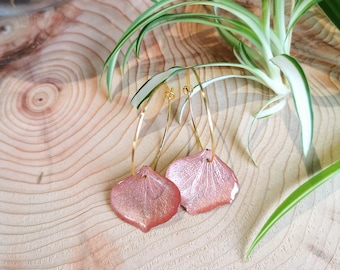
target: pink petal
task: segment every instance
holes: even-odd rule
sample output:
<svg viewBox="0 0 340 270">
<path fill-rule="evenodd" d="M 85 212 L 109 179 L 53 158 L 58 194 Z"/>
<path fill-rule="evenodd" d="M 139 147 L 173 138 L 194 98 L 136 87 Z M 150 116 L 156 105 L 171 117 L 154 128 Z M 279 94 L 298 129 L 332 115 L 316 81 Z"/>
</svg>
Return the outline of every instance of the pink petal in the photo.
<svg viewBox="0 0 340 270">
<path fill-rule="evenodd" d="M 181 204 L 189 214 L 196 214 L 205 212 L 213 209 L 218 206 L 230 203 L 233 201 L 239 189 L 238 181 L 232 170 L 217 156 L 215 154 L 213 161 L 210 161 L 212 154 L 210 150 L 204 150 L 196 154 L 179 159 L 170 164 L 165 176 L 175 183 L 179 189 L 181 194 Z"/>
<path fill-rule="evenodd" d="M 130 176 L 120 182 L 112 188 L 111 195 L 111 206 L 116 215 L 126 222 L 137 227 L 144 232 L 148 231 L 153 227 L 163 223 L 167 221 L 177 213 L 180 202 L 180 193 L 176 185 L 166 178 L 153 171 L 149 166 L 143 166 L 140 171 L 136 173 L 136 176 Z"/>
</svg>

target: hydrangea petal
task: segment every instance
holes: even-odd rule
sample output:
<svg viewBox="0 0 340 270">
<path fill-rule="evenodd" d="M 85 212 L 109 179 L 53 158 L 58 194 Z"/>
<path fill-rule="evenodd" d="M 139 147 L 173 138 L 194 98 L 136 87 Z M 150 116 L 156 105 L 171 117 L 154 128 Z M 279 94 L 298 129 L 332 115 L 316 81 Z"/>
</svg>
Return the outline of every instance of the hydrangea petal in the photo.
<svg viewBox="0 0 340 270">
<path fill-rule="evenodd" d="M 167 221 L 177 213 L 180 202 L 180 193 L 176 185 L 168 179 L 160 175 L 148 166 L 143 166 L 136 174 L 136 176 L 129 176 L 112 188 L 110 199 L 112 209 L 119 218 L 145 232 L 149 231 L 152 228 Z"/>
<path fill-rule="evenodd" d="M 231 203 L 234 199 L 239 190 L 238 181 L 234 173 L 216 154 L 211 161 L 212 151 L 207 149 L 197 153 L 177 160 L 171 163 L 166 172 L 166 177 L 176 184 L 180 191 L 181 195 L 181 204 L 189 214 L 196 214 L 206 212 L 222 205 Z"/>
</svg>

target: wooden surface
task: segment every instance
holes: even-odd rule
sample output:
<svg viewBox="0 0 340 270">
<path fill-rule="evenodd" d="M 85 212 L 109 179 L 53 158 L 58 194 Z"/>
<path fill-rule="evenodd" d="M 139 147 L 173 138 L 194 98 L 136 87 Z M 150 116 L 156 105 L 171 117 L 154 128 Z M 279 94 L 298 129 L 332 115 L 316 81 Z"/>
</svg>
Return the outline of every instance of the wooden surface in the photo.
<svg viewBox="0 0 340 270">
<path fill-rule="evenodd" d="M 129 105 L 130 98 L 149 76 L 175 65 L 183 65 L 232 59 L 230 51 L 210 28 L 188 24 L 168 26 L 147 36 L 139 61 L 132 57 L 124 77 L 117 71 L 114 83 L 115 98 L 112 103 L 108 103 L 106 87 L 99 88 L 99 75 L 104 61 L 128 24 L 150 5 L 152 1 L 95 1 L 75 0 L 58 8 L 39 14 L 17 18 L 0 18 L 0 265 L 2 269 L 340 269 L 340 176 L 336 177 L 313 193 L 283 218 L 258 245 L 248 262 L 243 259 L 247 248 L 266 219 L 280 202 L 311 175 L 340 157 L 340 44 L 340 34 L 318 10 L 308 13 L 296 28 L 293 43 L 293 52 L 303 64 L 311 84 L 315 114 L 315 134 L 312 150 L 307 158 L 301 158 L 301 147 L 298 122 L 291 98 L 288 106 L 276 116 L 258 122 L 252 141 L 254 156 L 260 167 L 253 166 L 246 151 L 248 129 L 254 112 L 267 100 L 270 92 L 256 84 L 236 79 L 208 88 L 217 144 L 216 153 L 233 168 L 242 188 L 234 203 L 197 216 L 191 216 L 181 209 L 173 219 L 145 234 L 117 218 L 110 208 L 109 201 L 110 190 L 117 182 L 130 174 L 131 146 L 139 112 Z M 166 112 L 162 97 L 158 95 L 147 115 L 136 154 L 136 167 L 150 163 L 154 157 L 163 133 Z M 164 173 L 168 164 L 175 159 L 198 151 L 189 121 L 182 126 L 173 121 L 158 168 L 160 173 Z M 209 133 L 205 111 L 197 98 L 194 109 L 203 143 L 209 147 Z M 202 80 L 224 73 L 236 73 L 240 71 L 229 69 L 207 69 L 201 71 Z M 184 82 L 182 77 L 169 84 L 179 90 Z M 178 94 L 172 108 L 174 114 L 183 100 Z"/>
</svg>

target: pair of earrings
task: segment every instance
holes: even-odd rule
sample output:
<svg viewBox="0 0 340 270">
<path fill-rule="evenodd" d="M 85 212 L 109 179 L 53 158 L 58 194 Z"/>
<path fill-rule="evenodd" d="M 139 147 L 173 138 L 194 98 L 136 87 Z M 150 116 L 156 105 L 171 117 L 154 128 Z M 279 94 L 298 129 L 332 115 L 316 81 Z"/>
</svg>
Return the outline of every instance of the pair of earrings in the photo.
<svg viewBox="0 0 340 270">
<path fill-rule="evenodd" d="M 182 158 L 176 160 L 170 164 L 166 172 L 165 177 L 155 172 L 160 155 L 165 142 L 165 136 L 169 127 L 169 122 L 171 111 L 171 101 L 174 97 L 173 89 L 167 88 L 165 94 L 168 104 L 167 119 L 167 123 L 157 155 L 153 162 L 153 166 L 143 166 L 136 174 L 135 169 L 134 159 L 136 147 L 141 127 L 148 105 L 146 105 L 141 113 L 134 139 L 132 151 L 132 160 L 131 165 L 132 175 L 124 179 L 112 188 L 110 199 L 112 209 L 121 219 L 145 232 L 156 226 L 169 220 L 177 213 L 179 205 L 183 206 L 189 214 L 198 214 L 208 211 L 225 204 L 231 203 L 234 199 L 239 190 L 238 180 L 231 169 L 215 154 L 215 145 L 213 133 L 213 125 L 206 95 L 196 71 L 192 68 L 192 70 L 197 80 L 200 91 L 207 113 L 212 145 L 211 150 L 203 148 L 199 138 L 196 126 L 193 118 L 190 95 L 193 89 L 190 84 L 190 69 L 187 73 L 187 85 L 182 89 L 187 96 L 191 119 L 197 141 L 201 149 L 198 153 Z"/>
</svg>

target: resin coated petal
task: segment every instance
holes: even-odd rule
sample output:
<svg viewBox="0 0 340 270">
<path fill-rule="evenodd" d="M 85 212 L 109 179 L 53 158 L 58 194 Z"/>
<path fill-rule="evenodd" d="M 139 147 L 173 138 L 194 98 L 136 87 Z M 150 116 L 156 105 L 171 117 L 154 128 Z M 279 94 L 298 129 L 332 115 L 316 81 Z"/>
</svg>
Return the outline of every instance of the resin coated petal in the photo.
<svg viewBox="0 0 340 270">
<path fill-rule="evenodd" d="M 196 154 L 179 159 L 170 164 L 165 176 L 175 183 L 181 192 L 181 204 L 189 214 L 196 214 L 205 212 L 213 209 L 218 206 L 231 203 L 234 199 L 239 190 L 238 180 L 233 172 L 218 156 L 214 155 L 214 159 L 210 162 L 212 154 L 210 150 L 204 150 Z"/>
<path fill-rule="evenodd" d="M 180 193 L 176 185 L 168 179 L 160 175 L 147 166 L 143 166 L 140 171 L 136 173 L 136 176 L 129 176 L 112 188 L 110 200 L 111 200 L 111 206 L 116 215 L 126 222 L 137 227 L 144 232 L 148 231 L 152 228 L 167 221 L 177 213 L 180 202 Z"/>
</svg>

